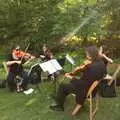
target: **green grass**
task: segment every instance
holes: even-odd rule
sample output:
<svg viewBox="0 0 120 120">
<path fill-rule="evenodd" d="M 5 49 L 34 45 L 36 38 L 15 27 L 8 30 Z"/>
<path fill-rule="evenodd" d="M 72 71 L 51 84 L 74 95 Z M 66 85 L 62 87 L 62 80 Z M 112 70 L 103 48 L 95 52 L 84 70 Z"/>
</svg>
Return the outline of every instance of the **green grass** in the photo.
<svg viewBox="0 0 120 120">
<path fill-rule="evenodd" d="M 78 115 L 74 117 L 71 116 L 71 112 L 73 108 L 75 105 L 74 99 L 72 96 L 68 96 L 68 97 L 65 104 L 65 112 L 54 112 L 49 109 L 49 105 L 54 102 L 53 101 L 53 100 L 49 98 L 50 95 L 52 91 L 52 87 L 53 88 L 49 82 L 45 82 L 45 83 L 40 85 L 41 92 L 39 92 L 36 88 L 36 92 L 33 93 L 29 95 L 25 95 L 22 93 L 12 93 L 7 90 L 9 89 L 4 89 L 0 90 L 0 120 L 87 120 L 89 115 L 89 107 L 87 101 L 84 106 L 84 107 Z M 119 120 L 120 118 L 120 113 L 119 115 L 120 107 L 120 92 L 118 97 L 114 98 L 101 98 L 100 103 L 100 107 L 98 112 L 96 116 L 97 120 L 108 120 L 106 119 L 113 120 Z M 33 87 L 35 88 L 36 87 L 32 86 Z"/>
<path fill-rule="evenodd" d="M 22 93 L 18 93 L 14 92 L 15 93 L 9 92 L 10 91 L 6 88 L 7 89 L 0 89 L 0 120 L 88 120 L 89 114 L 89 106 L 87 100 L 85 103 L 84 107 L 82 108 L 80 113 L 74 117 L 71 116 L 72 109 L 74 108 L 75 104 L 74 97 L 70 95 L 71 96 L 68 96 L 66 101 L 65 104 L 65 111 L 63 112 L 55 112 L 49 109 L 49 105 L 55 102 L 49 97 L 53 91 L 54 89 L 54 85 L 49 82 L 45 82 L 39 85 L 41 91 L 39 92 L 36 88 L 35 86 L 31 86 L 30 84 L 29 88 L 33 87 L 35 90 L 36 91 L 29 95 L 26 95 Z M 100 98 L 100 103 L 99 110 L 96 116 L 96 119 L 99 120 L 120 120 L 120 113 L 119 115 L 120 107 L 120 88 L 117 89 L 118 93 L 117 97 L 113 98 Z M 5 78 L 5 71 L 2 69 L 0 69 L 1 76 L 0 77 L 1 78 Z M 70 71 L 71 67 L 69 64 L 66 66 L 65 67 L 66 71 Z"/>
</svg>

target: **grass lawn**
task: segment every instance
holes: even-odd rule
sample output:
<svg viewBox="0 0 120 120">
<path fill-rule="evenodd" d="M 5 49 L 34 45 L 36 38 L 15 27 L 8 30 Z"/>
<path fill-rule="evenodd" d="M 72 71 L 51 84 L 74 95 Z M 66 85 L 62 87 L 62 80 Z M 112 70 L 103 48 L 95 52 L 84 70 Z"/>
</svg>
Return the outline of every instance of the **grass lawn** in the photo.
<svg viewBox="0 0 120 120">
<path fill-rule="evenodd" d="M 89 110 L 87 101 L 84 106 L 84 107 L 78 115 L 74 117 L 71 116 L 71 112 L 75 104 L 74 102 L 74 98 L 72 96 L 68 96 L 68 97 L 65 104 L 65 112 L 54 112 L 49 109 L 49 105 L 54 102 L 53 101 L 53 100 L 49 98 L 50 95 L 52 91 L 51 87 L 52 88 L 50 83 L 46 82 L 46 83 L 40 85 L 41 92 L 40 92 L 36 89 L 36 92 L 33 93 L 29 95 L 26 95 L 22 93 L 12 93 L 7 90 L 9 89 L 1 89 L 0 92 L 0 120 L 88 120 Z M 96 116 L 97 120 L 108 120 L 106 119 L 113 120 L 120 120 L 120 113 L 119 115 L 120 107 L 120 93 L 118 90 L 119 94 L 116 98 L 101 98 L 100 103 L 100 108 Z M 33 87 L 35 88 L 36 87 L 32 86 Z"/>
<path fill-rule="evenodd" d="M 26 95 L 22 93 L 16 93 L 8 92 L 10 91 L 6 88 L 7 89 L 0 89 L 0 120 L 88 120 L 89 114 L 89 109 L 88 102 L 85 102 L 85 104 L 81 111 L 77 116 L 73 117 L 71 115 L 72 110 L 74 107 L 75 106 L 74 97 L 70 95 L 67 99 L 65 105 L 65 111 L 63 112 L 55 112 L 49 109 L 49 105 L 53 103 L 53 100 L 49 97 L 53 90 L 54 86 L 49 82 L 45 82 L 39 85 L 39 86 L 41 90 L 40 92 L 37 90 L 35 86 L 29 86 L 31 89 L 31 87 L 35 89 L 35 90 L 36 91 L 29 95 Z M 101 98 L 100 101 L 100 107 L 98 112 L 96 116 L 96 120 L 120 120 L 120 113 L 119 115 L 120 109 L 120 88 L 118 88 L 118 93 L 117 97 L 113 98 Z M 0 77 L 0 78 L 4 78 L 5 74 L 3 69 L 0 69 L 1 76 Z"/>
</svg>

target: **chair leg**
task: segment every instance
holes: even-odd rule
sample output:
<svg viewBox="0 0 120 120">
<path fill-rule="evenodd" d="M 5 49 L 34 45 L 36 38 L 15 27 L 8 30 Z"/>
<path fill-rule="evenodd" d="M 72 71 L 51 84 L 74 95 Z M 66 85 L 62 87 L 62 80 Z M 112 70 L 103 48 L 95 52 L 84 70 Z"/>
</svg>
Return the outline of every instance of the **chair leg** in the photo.
<svg viewBox="0 0 120 120">
<path fill-rule="evenodd" d="M 92 114 L 93 119 L 94 118 L 99 108 L 99 95 L 97 93 L 96 99 L 96 103 L 95 108 Z"/>
<path fill-rule="evenodd" d="M 93 102 L 92 97 L 92 93 L 90 93 L 90 110 L 89 119 L 91 120 L 95 120 L 95 116 L 99 108 L 99 95 L 97 93 L 96 99 L 96 103 L 94 111 L 93 110 L 93 104 L 92 100 Z"/>
<path fill-rule="evenodd" d="M 92 111 L 93 107 L 92 102 L 92 93 L 90 93 L 90 110 L 89 119 L 92 120 L 93 120 L 93 118 L 92 115 L 93 117 L 92 113 L 93 109 Z"/>
</svg>

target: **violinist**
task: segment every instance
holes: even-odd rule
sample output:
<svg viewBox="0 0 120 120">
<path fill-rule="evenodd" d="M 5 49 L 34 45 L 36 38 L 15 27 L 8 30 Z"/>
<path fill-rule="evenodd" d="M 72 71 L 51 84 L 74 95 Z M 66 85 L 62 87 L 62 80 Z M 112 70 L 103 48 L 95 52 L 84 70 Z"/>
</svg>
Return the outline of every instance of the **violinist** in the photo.
<svg viewBox="0 0 120 120">
<path fill-rule="evenodd" d="M 13 50 L 12 51 L 12 59 L 15 60 L 21 60 L 19 59 L 24 58 L 27 62 L 27 60 L 35 58 L 34 56 L 33 56 L 29 53 L 25 52 L 21 50 L 20 51 L 20 46 L 18 46 Z"/>
<path fill-rule="evenodd" d="M 112 76 L 107 73 L 106 75 L 100 83 L 99 88 L 99 92 L 100 96 L 105 97 L 116 97 L 115 84 L 114 80 L 115 81 L 114 79 L 116 79 L 112 77 L 115 75 Z M 103 48 L 101 45 L 99 51 L 99 55 L 101 59 L 101 61 L 102 59 L 105 65 L 107 70 L 108 64 L 112 64 L 113 62 L 113 61 L 109 56 L 108 58 L 107 54 L 109 51 L 105 49 L 104 45 Z"/>
<path fill-rule="evenodd" d="M 11 58 L 8 62 L 7 60 L 6 64 L 8 72 L 7 78 L 8 86 L 11 92 L 12 91 L 17 90 L 19 92 L 24 91 L 22 90 L 26 89 L 28 83 L 27 74 L 24 70 L 22 64 L 23 64 L 28 60 L 31 58 L 35 58 L 33 56 L 28 53 L 21 51 L 19 46 L 17 46 L 12 52 Z M 22 78 L 21 79 L 21 80 L 19 79 L 19 81 L 16 80 L 16 78 Z M 19 86 L 22 86 L 20 88 L 19 90 L 19 88 Z M 21 85 L 19 83 L 20 80 L 21 84 Z M 18 85 L 19 85 L 18 87 L 17 85 Z"/>
<path fill-rule="evenodd" d="M 106 66 L 106 68 L 108 63 L 112 64 L 113 62 L 113 60 L 106 55 L 108 53 L 104 52 L 102 45 L 101 47 L 100 45 L 99 54 L 99 55 L 104 62 Z"/>
<path fill-rule="evenodd" d="M 95 80 L 99 80 L 103 78 L 106 73 L 106 68 L 104 63 L 100 58 L 99 60 L 98 49 L 95 47 L 97 46 L 93 46 L 86 48 L 86 52 L 85 50 L 86 55 L 86 59 L 83 64 L 74 69 L 72 72 L 68 73 L 65 74 L 65 77 L 67 77 L 71 79 L 70 83 L 66 84 L 61 84 L 57 92 L 56 99 L 56 105 L 52 105 L 49 107 L 53 110 L 60 111 L 64 111 L 64 104 L 66 96 L 70 94 L 70 93 L 74 93 L 76 96 L 76 106 L 72 113 L 72 115 L 76 115 L 78 111 L 77 109 L 82 107 L 86 98 L 87 93 L 90 87 Z M 76 79 L 75 77 L 76 73 L 78 73 L 81 72 L 83 73 L 80 79 Z"/>
<path fill-rule="evenodd" d="M 100 45 L 99 51 L 99 55 L 100 57 L 103 61 L 107 69 L 108 64 L 112 64 L 114 62 L 111 58 L 106 55 L 108 53 L 104 52 L 102 45 L 101 47 Z M 107 73 L 104 79 L 108 81 L 109 82 L 112 78 L 113 77 L 108 74 Z"/>
<path fill-rule="evenodd" d="M 10 66 L 15 62 L 16 64 L 16 61 L 20 61 L 22 57 L 23 58 L 24 58 L 25 61 L 27 61 L 31 59 L 36 58 L 30 54 L 25 52 L 21 50 L 20 51 L 20 46 L 16 46 L 16 48 L 12 50 L 12 52 L 10 54 L 7 62 L 3 62 L 3 64 L 7 73 L 8 74 Z"/>
</svg>

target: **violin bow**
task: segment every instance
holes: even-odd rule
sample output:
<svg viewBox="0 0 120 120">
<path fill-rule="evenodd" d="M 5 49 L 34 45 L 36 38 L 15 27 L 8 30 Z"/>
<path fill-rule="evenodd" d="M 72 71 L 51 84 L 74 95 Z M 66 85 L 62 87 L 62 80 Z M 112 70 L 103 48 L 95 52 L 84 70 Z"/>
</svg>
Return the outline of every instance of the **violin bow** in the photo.
<svg viewBox="0 0 120 120">
<path fill-rule="evenodd" d="M 24 52 L 26 53 L 27 52 L 30 45 L 30 44 L 29 42 Z M 24 57 L 24 55 L 23 55 L 20 61 L 21 61 L 21 64 Z"/>
</svg>

